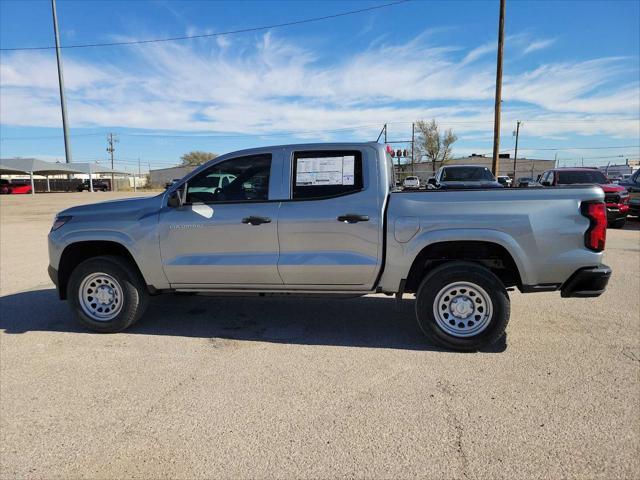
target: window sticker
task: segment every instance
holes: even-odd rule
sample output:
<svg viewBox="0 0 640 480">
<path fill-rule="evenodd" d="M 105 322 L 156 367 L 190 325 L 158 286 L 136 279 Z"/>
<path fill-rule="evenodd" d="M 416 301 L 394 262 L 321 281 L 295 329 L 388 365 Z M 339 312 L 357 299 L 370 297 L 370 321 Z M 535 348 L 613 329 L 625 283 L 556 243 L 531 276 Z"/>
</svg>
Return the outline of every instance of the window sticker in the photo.
<svg viewBox="0 0 640 480">
<path fill-rule="evenodd" d="M 296 179 L 296 186 L 344 185 L 354 185 L 354 172 L 355 156 L 350 156 L 311 158 L 297 158 Z"/>
</svg>

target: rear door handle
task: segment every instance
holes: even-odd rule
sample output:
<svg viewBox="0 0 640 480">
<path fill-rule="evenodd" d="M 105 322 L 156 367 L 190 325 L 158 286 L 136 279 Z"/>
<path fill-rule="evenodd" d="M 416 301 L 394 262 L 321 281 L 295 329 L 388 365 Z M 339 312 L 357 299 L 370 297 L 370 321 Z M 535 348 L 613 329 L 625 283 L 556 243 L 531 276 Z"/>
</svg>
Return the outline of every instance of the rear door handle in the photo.
<svg viewBox="0 0 640 480">
<path fill-rule="evenodd" d="M 351 224 L 360 222 L 369 221 L 369 216 L 365 215 L 353 214 L 347 214 L 336 217 L 338 221 Z"/>
<path fill-rule="evenodd" d="M 259 225 L 265 223 L 269 223 L 271 222 L 271 218 L 266 217 L 254 216 L 250 216 L 242 219 L 242 223 L 244 224 Z"/>
</svg>

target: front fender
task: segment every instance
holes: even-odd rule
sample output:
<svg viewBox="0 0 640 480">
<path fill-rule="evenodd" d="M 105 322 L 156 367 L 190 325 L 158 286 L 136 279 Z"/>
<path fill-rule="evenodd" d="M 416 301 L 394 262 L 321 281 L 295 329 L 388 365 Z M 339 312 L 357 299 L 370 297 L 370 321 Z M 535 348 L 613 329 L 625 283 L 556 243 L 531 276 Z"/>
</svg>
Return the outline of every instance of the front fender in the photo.
<svg viewBox="0 0 640 480">
<path fill-rule="evenodd" d="M 135 236 L 127 232 L 105 229 L 94 229 L 88 230 L 66 229 L 67 224 L 59 230 L 49 235 L 49 249 L 50 265 L 58 270 L 61 257 L 65 249 L 71 245 L 81 242 L 114 242 L 126 248 L 136 263 L 147 285 L 151 285 L 158 289 L 169 288 L 169 284 L 163 271 L 156 231 L 147 231 L 143 228 L 134 229 L 130 230 Z"/>
</svg>

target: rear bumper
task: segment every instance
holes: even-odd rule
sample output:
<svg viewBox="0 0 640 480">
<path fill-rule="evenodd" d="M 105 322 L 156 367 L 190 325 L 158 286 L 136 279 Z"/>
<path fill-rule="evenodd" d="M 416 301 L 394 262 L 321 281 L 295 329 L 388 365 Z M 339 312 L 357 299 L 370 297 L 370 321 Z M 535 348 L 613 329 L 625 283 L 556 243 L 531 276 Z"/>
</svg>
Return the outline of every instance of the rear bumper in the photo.
<svg viewBox="0 0 640 480">
<path fill-rule="evenodd" d="M 583 298 L 600 296 L 605 290 L 612 272 L 609 266 L 604 265 L 600 265 L 596 267 L 588 267 L 577 270 L 561 287 L 561 296 L 565 298 L 570 297 L 578 297 Z"/>
</svg>

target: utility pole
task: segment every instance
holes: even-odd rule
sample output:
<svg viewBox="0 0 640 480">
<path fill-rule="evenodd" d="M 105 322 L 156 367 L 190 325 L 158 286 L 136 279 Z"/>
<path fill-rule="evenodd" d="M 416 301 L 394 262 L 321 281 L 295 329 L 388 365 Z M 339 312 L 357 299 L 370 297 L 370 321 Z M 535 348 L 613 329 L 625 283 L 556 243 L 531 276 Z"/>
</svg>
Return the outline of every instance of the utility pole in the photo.
<svg viewBox="0 0 640 480">
<path fill-rule="evenodd" d="M 117 137 L 115 137 L 113 133 L 109 133 L 107 137 L 108 146 L 106 150 L 110 155 L 112 172 L 111 173 L 111 190 L 116 191 L 115 187 L 113 170 L 114 168 L 114 157 L 115 145 L 118 141 Z"/>
<path fill-rule="evenodd" d="M 503 58 L 504 36 L 504 28 L 505 6 L 506 0 L 500 0 L 500 11 L 499 22 L 498 43 L 496 81 L 495 101 L 494 112 L 494 135 L 493 150 L 492 169 L 495 176 L 499 176 L 499 157 L 500 135 L 501 96 L 502 84 L 502 70 Z"/>
<path fill-rule="evenodd" d="M 55 0 L 51 0 L 55 41 L 58 74 L 60 98 L 62 118 L 64 140 L 66 163 L 71 163 L 72 159 L 71 149 L 69 139 L 66 106 L 63 69 L 58 28 L 58 24 Z"/>
<path fill-rule="evenodd" d="M 411 154 L 411 170 L 412 176 L 414 173 L 414 153 L 415 133 L 415 123 L 412 123 L 412 127 Z"/>
<path fill-rule="evenodd" d="M 62 59 L 62 55 L 60 47 L 56 6 L 55 0 L 51 0 L 54 32 L 56 52 L 57 66 L 59 86 L 62 119 L 63 129 L 63 133 L 65 152 L 65 160 L 67 164 L 72 162 L 72 156 L 68 128 L 65 93 Z M 71 174 L 67 174 L 67 191 L 69 191 L 70 187 Z"/>
<path fill-rule="evenodd" d="M 138 157 L 138 179 L 142 178 L 141 177 L 141 168 L 140 157 Z M 137 182 L 134 176 L 134 191 L 137 191 Z"/>
<path fill-rule="evenodd" d="M 517 127 L 515 133 L 515 148 L 514 157 L 513 176 L 515 182 L 516 177 L 517 165 L 518 145 L 519 135 L 519 131 L 521 123 L 520 121 L 517 121 Z"/>
</svg>

